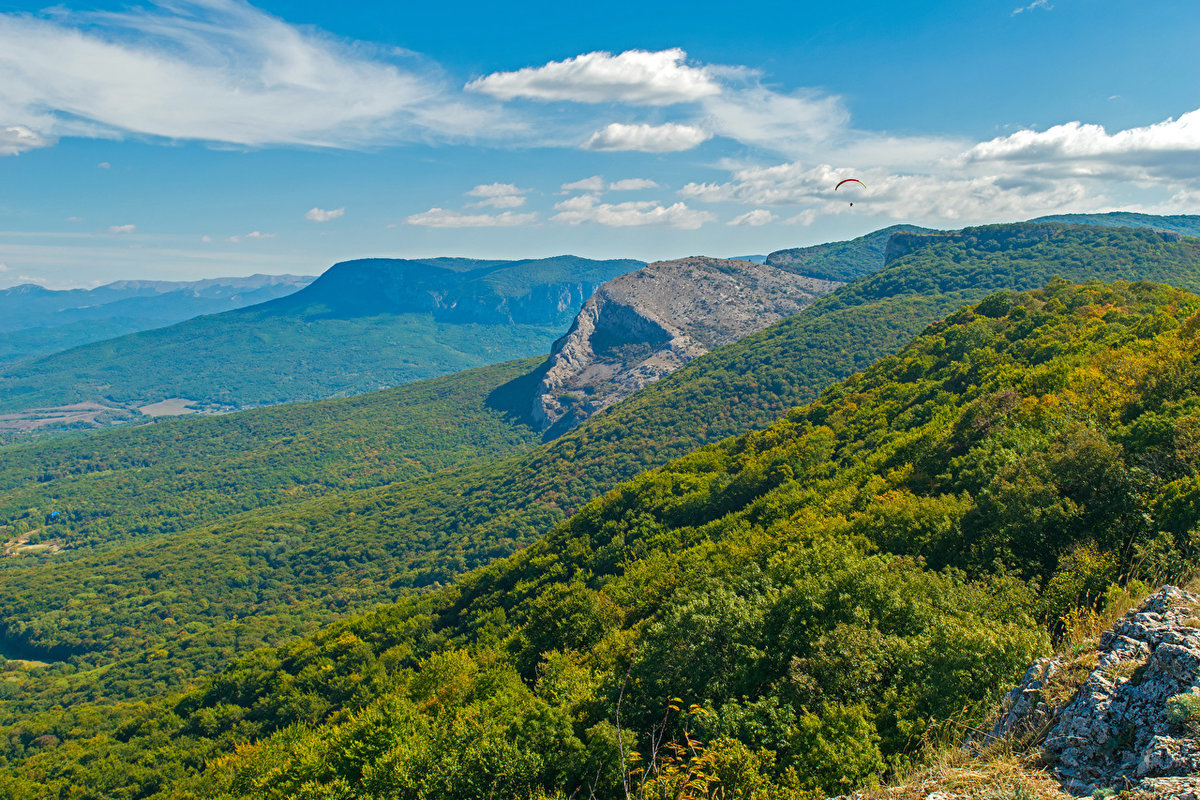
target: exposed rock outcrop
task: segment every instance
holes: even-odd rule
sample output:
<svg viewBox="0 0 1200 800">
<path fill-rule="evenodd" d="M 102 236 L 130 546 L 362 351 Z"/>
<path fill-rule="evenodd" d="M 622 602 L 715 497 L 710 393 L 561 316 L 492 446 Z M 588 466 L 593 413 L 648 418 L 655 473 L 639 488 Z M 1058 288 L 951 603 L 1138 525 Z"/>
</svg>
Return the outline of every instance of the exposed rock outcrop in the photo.
<svg viewBox="0 0 1200 800">
<path fill-rule="evenodd" d="M 1065 655 L 1036 662 L 1005 699 L 1002 716 L 991 733 L 993 737 L 1045 733 L 1041 743 L 1044 756 L 1067 790 L 1079 796 L 1102 789 L 1129 790 L 1144 798 L 1200 798 L 1200 747 L 1195 720 L 1185 719 L 1190 708 L 1200 709 L 1200 596 L 1167 586 L 1151 596 L 1102 635 L 1095 651 Z M 1078 691 L 1059 707 L 1053 706 L 1054 686 L 1073 683 L 1067 673 L 1080 671 L 1081 658 L 1087 670 Z"/>
<path fill-rule="evenodd" d="M 584 305 L 567 334 L 555 343 L 532 402 L 532 419 L 543 428 L 563 429 L 621 400 L 712 349 L 737 340 L 797 312 L 841 284 L 750 262 L 702 257 L 693 257 L 653 264 L 605 283 Z"/>
</svg>

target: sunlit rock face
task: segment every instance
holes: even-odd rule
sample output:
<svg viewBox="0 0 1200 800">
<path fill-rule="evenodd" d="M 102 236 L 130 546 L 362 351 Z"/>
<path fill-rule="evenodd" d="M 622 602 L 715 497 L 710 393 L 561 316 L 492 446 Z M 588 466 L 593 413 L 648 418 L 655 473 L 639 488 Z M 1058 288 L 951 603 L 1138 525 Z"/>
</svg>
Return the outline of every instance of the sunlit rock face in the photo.
<svg viewBox="0 0 1200 800">
<path fill-rule="evenodd" d="M 691 257 L 657 263 L 605 283 L 584 305 L 567 334 L 556 342 L 532 402 L 532 418 L 544 429 L 566 429 L 656 381 L 710 350 L 740 339 L 797 312 L 842 284 L 752 262 L 702 257 Z"/>
</svg>

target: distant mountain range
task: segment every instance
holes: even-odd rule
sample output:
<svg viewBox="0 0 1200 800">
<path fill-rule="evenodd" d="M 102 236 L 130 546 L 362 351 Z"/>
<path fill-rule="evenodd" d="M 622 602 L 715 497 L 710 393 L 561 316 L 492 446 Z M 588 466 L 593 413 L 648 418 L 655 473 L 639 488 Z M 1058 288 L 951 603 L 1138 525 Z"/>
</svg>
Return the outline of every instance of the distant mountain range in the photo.
<svg viewBox="0 0 1200 800">
<path fill-rule="evenodd" d="M 0 290 L 0 363 L 11 363 L 122 335 L 169 325 L 204 314 L 217 313 L 263 302 L 292 293 L 314 281 L 313 276 L 255 274 L 247 277 L 215 278 L 190 282 L 124 280 L 89 289 L 52 290 L 33 284 L 25 284 Z"/>
<path fill-rule="evenodd" d="M 368 259 L 338 263 L 300 291 L 262 303 L 86 345 L 0 369 L 0 430 L 26 430 L 46 424 L 82 426 L 139 419 L 146 413 L 224 410 L 360 393 L 519 357 L 543 354 L 565 330 L 584 301 L 605 281 L 645 265 L 632 259 L 599 261 L 569 256 L 545 259 L 508 261 L 437 258 L 424 260 Z M 51 410 L 77 404 L 68 419 Z M 129 283 L 124 291 L 147 291 L 147 287 Z"/>
</svg>

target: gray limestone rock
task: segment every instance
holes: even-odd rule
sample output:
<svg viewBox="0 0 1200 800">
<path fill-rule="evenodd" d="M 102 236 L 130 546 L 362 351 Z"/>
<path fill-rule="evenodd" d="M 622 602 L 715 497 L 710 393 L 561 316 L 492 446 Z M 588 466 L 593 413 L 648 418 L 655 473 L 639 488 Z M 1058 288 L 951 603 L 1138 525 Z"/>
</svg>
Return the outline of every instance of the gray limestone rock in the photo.
<svg viewBox="0 0 1200 800">
<path fill-rule="evenodd" d="M 566 335 L 556 342 L 532 401 L 532 417 L 543 429 L 575 423 L 610 406 L 667 375 L 714 348 L 735 341 L 800 311 L 841 284 L 750 262 L 702 257 L 692 257 L 657 263 L 607 282 L 586 302 Z"/>
<path fill-rule="evenodd" d="M 1173 587 L 1164 587 L 1123 618 L 1101 637 L 1095 665 L 1072 698 L 1058 708 L 1049 707 L 1043 697 L 1046 684 L 1066 664 L 1063 657 L 1036 662 L 1004 700 L 1001 717 L 991 732 L 994 737 L 1046 729 L 1042 752 L 1067 789 L 1086 795 L 1099 788 L 1130 790 L 1145 798 L 1196 798 L 1200 786 L 1200 744 L 1188 724 L 1170 722 L 1167 717 L 1168 701 L 1183 692 L 1200 694 L 1200 631 L 1195 626 L 1200 597 Z"/>
</svg>

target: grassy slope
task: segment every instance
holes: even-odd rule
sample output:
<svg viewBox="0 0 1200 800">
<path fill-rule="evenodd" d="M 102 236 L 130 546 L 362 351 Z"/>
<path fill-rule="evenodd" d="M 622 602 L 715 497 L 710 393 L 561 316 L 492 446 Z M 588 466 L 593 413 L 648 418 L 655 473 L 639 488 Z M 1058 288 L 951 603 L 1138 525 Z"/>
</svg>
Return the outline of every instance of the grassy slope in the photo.
<svg viewBox="0 0 1200 800">
<path fill-rule="evenodd" d="M 1193 564 L 1200 455 L 1192 436 L 1200 424 L 1200 297 L 1150 284 L 1076 287 L 1060 282 L 1025 296 L 1001 293 L 926 330 L 914 343 L 764 430 L 711 446 L 620 486 L 514 557 L 473 574 L 454 587 L 334 626 L 312 638 L 244 659 L 170 710 L 130 709 L 121 734 L 44 750 L 32 722 L 10 743 L 9 758 L 31 757 L 6 785 L 17 798 L 83 781 L 101 797 L 163 790 L 162 796 L 470 797 L 597 789 L 600 797 L 621 796 L 614 709 L 643 754 L 651 732 L 705 742 L 715 760 L 689 763 L 737 791 L 821 797 L 859 785 L 908 760 L 929 728 L 985 703 L 1049 644 L 1045 627 L 1122 574 Z M 699 703 L 704 713 L 662 717 L 673 696 L 680 709 Z"/>
</svg>

